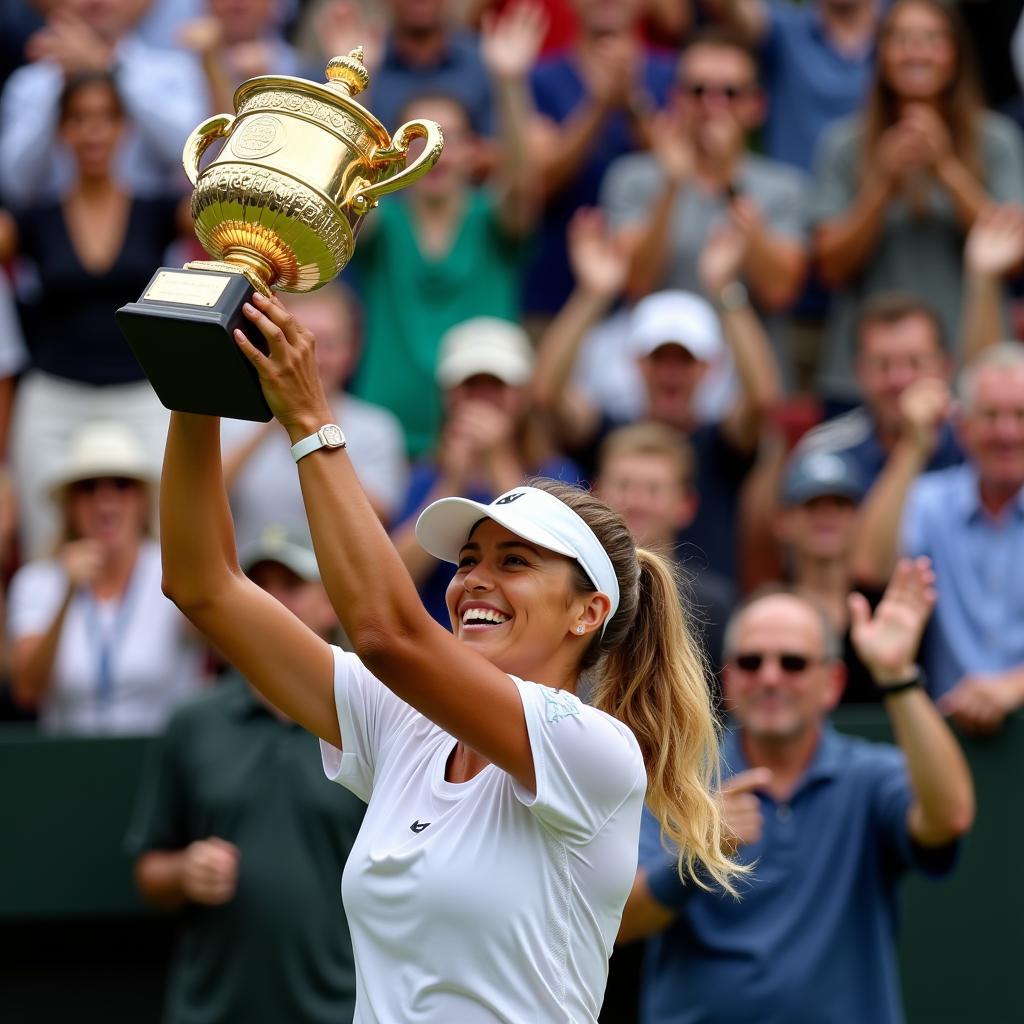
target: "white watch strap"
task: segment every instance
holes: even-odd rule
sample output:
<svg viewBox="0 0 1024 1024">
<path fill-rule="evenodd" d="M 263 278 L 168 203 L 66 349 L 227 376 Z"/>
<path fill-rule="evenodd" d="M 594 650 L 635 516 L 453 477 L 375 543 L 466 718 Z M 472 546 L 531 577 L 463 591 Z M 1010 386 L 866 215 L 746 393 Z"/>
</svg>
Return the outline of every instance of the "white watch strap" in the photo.
<svg viewBox="0 0 1024 1024">
<path fill-rule="evenodd" d="M 296 463 L 305 456 L 323 447 L 337 448 L 346 446 L 344 434 L 336 424 L 326 424 L 313 434 L 301 439 L 291 447 L 292 458 Z"/>
</svg>

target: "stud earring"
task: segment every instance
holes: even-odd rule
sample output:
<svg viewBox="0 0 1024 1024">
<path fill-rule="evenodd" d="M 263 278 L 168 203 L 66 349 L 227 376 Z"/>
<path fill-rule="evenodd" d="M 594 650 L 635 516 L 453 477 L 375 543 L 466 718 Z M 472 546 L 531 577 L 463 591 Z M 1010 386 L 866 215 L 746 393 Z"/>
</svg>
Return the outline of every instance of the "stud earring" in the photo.
<svg viewBox="0 0 1024 1024">
<path fill-rule="evenodd" d="M 584 626 L 582 625 L 577 625 L 576 629 L 576 633 L 581 635 L 584 631 Z"/>
</svg>

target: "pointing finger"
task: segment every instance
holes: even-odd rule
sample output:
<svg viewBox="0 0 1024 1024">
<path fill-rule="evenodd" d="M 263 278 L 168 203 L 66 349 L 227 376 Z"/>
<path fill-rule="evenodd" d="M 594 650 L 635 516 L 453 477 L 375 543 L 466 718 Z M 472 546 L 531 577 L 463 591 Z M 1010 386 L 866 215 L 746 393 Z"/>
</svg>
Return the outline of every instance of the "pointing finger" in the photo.
<svg viewBox="0 0 1024 1024">
<path fill-rule="evenodd" d="M 736 774 L 724 782 L 721 787 L 721 792 L 730 794 L 743 793 L 750 793 L 770 787 L 773 777 L 772 771 L 765 768 L 754 768 Z"/>
</svg>

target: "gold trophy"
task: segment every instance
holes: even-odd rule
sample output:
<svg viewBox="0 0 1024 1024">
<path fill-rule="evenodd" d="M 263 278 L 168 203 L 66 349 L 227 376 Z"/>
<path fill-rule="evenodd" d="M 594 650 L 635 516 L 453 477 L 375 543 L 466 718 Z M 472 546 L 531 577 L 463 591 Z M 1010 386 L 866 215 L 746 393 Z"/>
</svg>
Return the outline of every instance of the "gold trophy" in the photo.
<svg viewBox="0 0 1024 1024">
<path fill-rule="evenodd" d="M 235 115 L 217 114 L 199 125 L 184 144 L 183 166 L 194 187 L 190 208 L 197 238 L 213 259 L 158 270 L 139 300 L 117 310 L 116 320 L 163 404 L 170 409 L 262 421 L 271 417 L 254 369 L 238 348 L 231 334 L 238 327 L 264 352 L 266 344 L 241 311 L 253 291 L 309 292 L 332 280 L 350 260 L 364 215 L 377 205 L 379 197 L 412 184 L 435 165 L 444 144 L 438 124 L 416 119 L 400 126 L 393 138 L 375 117 L 352 98 L 370 82 L 360 47 L 327 63 L 325 85 L 288 76 L 262 76 L 243 83 L 234 94 Z M 210 144 L 224 140 L 215 159 L 200 171 L 199 162 Z M 424 149 L 407 163 L 410 142 L 423 137 Z"/>
</svg>

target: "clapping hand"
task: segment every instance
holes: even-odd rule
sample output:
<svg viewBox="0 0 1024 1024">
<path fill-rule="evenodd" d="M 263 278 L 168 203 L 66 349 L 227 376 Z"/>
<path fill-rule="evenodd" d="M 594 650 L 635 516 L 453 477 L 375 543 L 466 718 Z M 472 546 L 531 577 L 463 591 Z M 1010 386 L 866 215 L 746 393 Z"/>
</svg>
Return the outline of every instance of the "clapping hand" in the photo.
<svg viewBox="0 0 1024 1024">
<path fill-rule="evenodd" d="M 99 541 L 86 538 L 67 542 L 60 550 L 58 558 L 71 586 L 77 589 L 91 586 L 97 579 L 104 565 L 104 555 L 102 546 Z"/>
<path fill-rule="evenodd" d="M 710 232 L 700 256 L 698 266 L 698 274 L 703 288 L 708 296 L 717 297 L 727 285 L 737 280 L 748 250 L 748 237 L 738 223 L 731 219 L 720 223 Z"/>
<path fill-rule="evenodd" d="M 965 247 L 965 260 L 969 271 L 988 277 L 1001 278 L 1018 268 L 1024 260 L 1024 210 L 1017 204 L 991 204 L 982 209 L 967 236 Z"/>
<path fill-rule="evenodd" d="M 212 837 L 208 839 L 194 841 L 184 851 L 182 874 L 182 891 L 189 901 L 207 905 L 221 905 L 230 901 L 234 896 L 237 884 L 238 868 L 240 855 L 237 847 L 223 839 Z"/>
<path fill-rule="evenodd" d="M 85 20 L 73 12 L 58 8 L 48 20 L 46 26 L 34 34 L 28 41 L 26 53 L 30 60 L 49 60 L 59 65 L 66 77 L 86 72 L 107 70 L 112 62 L 113 48 Z"/>
<path fill-rule="evenodd" d="M 570 262 L 578 287 L 590 294 L 610 302 L 618 296 L 625 286 L 629 267 L 628 257 L 619 241 L 610 234 L 601 211 L 590 208 L 580 208 L 573 217 L 568 230 L 568 247 Z"/>
<path fill-rule="evenodd" d="M 912 383 L 900 394 L 899 399 L 903 436 L 909 439 L 923 455 L 930 458 L 938 443 L 939 429 L 951 412 L 953 401 L 949 385 L 939 378 L 923 378 Z"/>
<path fill-rule="evenodd" d="M 357 46 L 363 47 L 363 64 L 371 72 L 377 67 L 383 54 L 384 44 L 384 26 L 381 18 L 368 19 L 361 4 L 350 0 L 329 0 L 315 16 L 315 31 L 322 51 L 325 57 L 344 56 Z"/>
<path fill-rule="evenodd" d="M 651 126 L 651 145 L 652 151 L 666 179 L 672 184 L 678 186 L 684 184 L 692 176 L 695 166 L 695 148 L 691 137 L 677 111 L 667 109 L 655 114 Z"/>
<path fill-rule="evenodd" d="M 923 631 L 936 601 L 935 579 L 929 558 L 922 557 L 913 560 L 906 558 L 900 560 L 880 603 L 872 616 L 867 599 L 862 594 L 852 593 L 849 598 L 851 621 L 851 638 L 858 656 L 867 667 L 877 685 L 884 690 L 886 686 L 902 682 L 914 675 L 915 659 Z"/>
<path fill-rule="evenodd" d="M 535 64 L 548 28 L 549 18 L 543 7 L 534 0 L 519 0 L 501 12 L 488 11 L 483 18 L 480 45 L 484 64 L 493 76 L 500 81 L 517 81 L 525 79 Z"/>
</svg>

